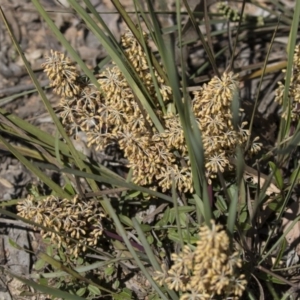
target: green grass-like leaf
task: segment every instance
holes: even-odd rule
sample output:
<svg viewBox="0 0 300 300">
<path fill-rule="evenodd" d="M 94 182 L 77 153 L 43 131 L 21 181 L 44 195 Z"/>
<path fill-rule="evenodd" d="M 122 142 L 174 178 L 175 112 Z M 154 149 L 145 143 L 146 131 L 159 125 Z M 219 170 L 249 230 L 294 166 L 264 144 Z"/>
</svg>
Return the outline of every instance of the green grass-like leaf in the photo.
<svg viewBox="0 0 300 300">
<path fill-rule="evenodd" d="M 4 272 L 15 278 L 16 278 L 28 286 L 32 287 L 35 290 L 39 291 L 45 295 L 49 295 L 49 294 L 56 297 L 68 300 L 85 300 L 85 298 L 80 297 L 76 295 L 70 294 L 61 290 L 40 284 L 22 277 L 7 270 L 0 266 L 0 269 Z"/>
</svg>

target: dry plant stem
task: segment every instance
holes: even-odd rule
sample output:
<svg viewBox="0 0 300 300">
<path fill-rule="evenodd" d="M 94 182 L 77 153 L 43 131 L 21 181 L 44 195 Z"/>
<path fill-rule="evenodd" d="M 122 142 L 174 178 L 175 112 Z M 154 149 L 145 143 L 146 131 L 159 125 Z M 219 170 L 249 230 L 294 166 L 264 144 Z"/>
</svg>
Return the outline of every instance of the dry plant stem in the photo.
<svg viewBox="0 0 300 300">
<path fill-rule="evenodd" d="M 15 220 L 3 218 L 0 218 L 0 223 L 4 223 L 5 224 L 17 226 L 22 227 L 27 227 L 32 228 L 33 226 L 31 225 L 26 223 L 19 220 Z M 32 231 L 36 231 L 34 230 L 32 229 Z"/>
<path fill-rule="evenodd" d="M 255 71 L 248 75 L 241 77 L 241 81 L 244 81 L 252 79 L 261 77 L 262 73 L 264 72 L 265 75 L 270 73 L 274 73 L 279 71 L 286 67 L 287 65 L 287 61 L 282 61 L 284 62 L 280 62 L 275 65 L 267 66 L 265 69 L 265 71 L 262 69 Z"/>
<path fill-rule="evenodd" d="M 239 76 L 239 81 L 242 82 L 253 79 L 261 77 L 261 76 L 263 72 L 263 68 L 261 68 L 264 64 L 265 63 L 256 63 L 249 65 L 240 67 L 235 69 L 236 72 L 249 71 L 260 68 L 261 69 L 252 72 L 249 74 L 243 76 Z M 270 62 L 270 65 L 266 67 L 264 74 L 276 73 L 286 67 L 287 63 L 286 61 L 282 61 L 284 62 L 279 62 L 275 65 L 273 65 L 273 62 Z M 197 77 L 192 81 L 196 84 L 208 82 L 211 78 L 210 76 L 206 75 L 202 75 Z M 195 91 L 199 90 L 199 86 L 194 86 L 190 87 L 186 87 L 187 91 Z"/>
<path fill-rule="evenodd" d="M 26 84 L 22 85 L 17 85 L 17 86 L 0 89 L 0 97 L 12 95 L 26 91 L 35 89 L 35 85 L 33 84 Z M 41 80 L 40 85 L 43 87 L 45 87 L 49 85 L 49 80 L 47 79 L 42 81 Z M 2 106 L 14 100 L 12 99 L 5 100 L 7 101 L 0 100 L 0 106 Z"/>
</svg>

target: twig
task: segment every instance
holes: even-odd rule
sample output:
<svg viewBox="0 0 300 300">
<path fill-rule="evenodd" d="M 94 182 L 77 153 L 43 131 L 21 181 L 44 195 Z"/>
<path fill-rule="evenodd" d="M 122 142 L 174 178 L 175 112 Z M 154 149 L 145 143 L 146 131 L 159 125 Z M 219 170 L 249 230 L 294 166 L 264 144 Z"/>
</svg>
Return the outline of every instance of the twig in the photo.
<svg viewBox="0 0 300 300">
<path fill-rule="evenodd" d="M 19 220 L 15 220 L 3 218 L 0 218 L 0 223 L 4 223 L 10 225 L 15 225 L 23 227 L 32 227 L 32 225 L 31 225 Z"/>
<path fill-rule="evenodd" d="M 35 85 L 33 84 L 25 84 L 23 85 L 19 85 L 11 87 L 1 89 L 0 92 L 0 97 L 12 95 L 16 93 L 20 93 L 21 92 L 35 89 Z M 48 79 L 40 82 L 40 84 L 43 88 L 44 87 L 50 84 Z M 11 101 L 11 99 L 8 99 L 4 100 L 0 100 L 0 106 L 1 106 Z"/>
</svg>

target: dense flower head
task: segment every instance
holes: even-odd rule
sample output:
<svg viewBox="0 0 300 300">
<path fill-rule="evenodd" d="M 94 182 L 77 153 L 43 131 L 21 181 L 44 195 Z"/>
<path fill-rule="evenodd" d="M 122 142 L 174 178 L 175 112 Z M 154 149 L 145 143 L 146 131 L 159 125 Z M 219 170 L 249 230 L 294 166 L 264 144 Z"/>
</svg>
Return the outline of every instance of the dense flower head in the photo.
<svg viewBox="0 0 300 300">
<path fill-rule="evenodd" d="M 18 215 L 35 223 L 52 229 L 54 231 L 41 230 L 41 235 L 45 238 L 49 237 L 53 243 L 64 247 L 67 252 L 75 256 L 78 256 L 80 252 L 86 251 L 87 246 L 95 246 L 103 230 L 101 220 L 103 216 L 99 202 L 94 200 L 84 201 L 80 201 L 77 194 L 73 199 L 60 198 L 52 195 L 46 197 L 46 198 L 37 200 L 31 194 L 26 199 L 17 205 Z"/>
<path fill-rule="evenodd" d="M 55 93 L 62 96 L 68 97 L 72 97 L 80 92 L 80 87 L 77 81 L 79 74 L 74 63 L 67 57 L 63 53 L 56 51 L 51 50 L 51 55 L 46 58 L 46 62 L 42 66 L 50 81 L 50 85 L 54 88 Z"/>
<path fill-rule="evenodd" d="M 211 227 L 201 225 L 199 233 L 199 240 L 195 249 L 193 249 L 189 246 L 185 245 L 179 254 L 171 254 L 173 265 L 168 271 L 163 264 L 161 272 L 156 272 L 154 278 L 160 285 L 165 284 L 169 288 L 180 292 L 180 300 L 191 299 L 199 299 L 203 300 L 214 299 L 238 299 L 242 296 L 247 284 L 245 277 L 241 271 L 242 265 L 242 261 L 238 252 L 231 252 L 229 238 L 226 232 L 221 225 L 216 225 L 212 220 Z"/>
<path fill-rule="evenodd" d="M 293 60 L 293 69 L 290 84 L 288 95 L 288 100 L 290 101 L 290 105 L 291 107 L 286 106 L 286 111 L 283 111 L 282 116 L 283 118 L 287 118 L 289 109 L 291 113 L 291 117 L 292 121 L 297 121 L 299 120 L 300 110 L 300 45 L 297 45 L 295 48 Z M 278 82 L 278 87 L 275 92 L 275 101 L 279 103 L 281 106 L 283 103 L 283 98 L 285 86 L 282 82 Z M 283 70 L 284 72 L 287 70 Z"/>
<path fill-rule="evenodd" d="M 247 122 L 242 122 L 236 131 L 232 123 L 233 116 L 231 107 L 234 96 L 238 91 L 238 84 L 237 79 L 238 75 L 231 72 L 228 73 L 224 72 L 221 78 L 213 77 L 210 82 L 197 91 L 194 92 L 193 107 L 197 122 L 201 131 L 204 149 L 205 159 L 205 165 L 208 177 L 213 178 L 218 171 L 222 172 L 232 168 L 228 158 L 234 156 L 236 149 L 238 145 L 243 147 L 249 139 L 250 133 L 246 128 Z M 250 150 L 251 153 L 257 153 L 262 146 L 257 142 Z"/>
</svg>

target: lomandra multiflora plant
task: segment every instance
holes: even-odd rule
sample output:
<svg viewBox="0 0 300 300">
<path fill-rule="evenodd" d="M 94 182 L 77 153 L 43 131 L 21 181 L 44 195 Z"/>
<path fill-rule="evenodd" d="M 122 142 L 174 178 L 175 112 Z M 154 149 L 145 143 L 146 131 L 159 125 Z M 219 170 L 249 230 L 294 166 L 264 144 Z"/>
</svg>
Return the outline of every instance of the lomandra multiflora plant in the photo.
<svg viewBox="0 0 300 300">
<path fill-rule="evenodd" d="M 240 299 L 246 287 L 247 283 L 245 276 L 242 272 L 242 261 L 238 252 L 231 252 L 229 238 L 226 232 L 221 225 L 216 225 L 212 220 L 211 228 L 206 225 L 200 226 L 199 236 L 199 240 L 196 247 L 184 246 L 181 252 L 177 254 L 173 253 L 171 257 L 173 265 L 168 271 L 165 265 L 162 265 L 162 272 L 156 272 L 155 279 L 160 285 L 167 285 L 168 288 L 180 292 L 180 300 L 185 300 L 196 299 L 200 300 L 219 299 Z"/>
<path fill-rule="evenodd" d="M 193 191 L 191 168 L 186 144 L 183 131 L 178 114 L 171 112 L 163 114 L 158 103 L 156 91 L 153 80 L 144 50 L 132 33 L 128 31 L 121 37 L 121 44 L 128 59 L 136 71 L 152 99 L 153 108 L 165 128 L 164 132 L 158 132 L 149 116 L 138 101 L 120 69 L 113 63 L 98 74 L 98 81 L 102 89 L 99 90 L 80 76 L 73 63 L 64 54 L 52 51 L 43 66 L 54 88 L 54 92 L 61 96 L 60 105 L 60 116 L 63 124 L 70 135 L 76 135 L 80 131 L 86 132 L 89 146 L 95 146 L 96 150 L 102 150 L 111 143 L 117 142 L 128 161 L 128 166 L 133 172 L 132 179 L 134 183 L 155 189 L 159 188 L 164 192 L 171 189 L 173 180 L 178 191 L 184 193 Z M 204 149 L 206 174 L 208 182 L 215 177 L 217 173 L 232 169 L 229 158 L 234 156 L 237 146 L 244 147 L 249 138 L 249 132 L 246 128 L 247 123 L 243 122 L 235 131 L 232 121 L 231 102 L 238 89 L 237 75 L 226 71 L 220 78 L 215 77 L 193 94 L 192 105 L 193 111 L 202 134 Z M 172 92 L 170 88 L 156 71 L 152 70 L 158 84 L 159 91 L 166 106 L 172 101 Z M 255 143 L 249 152 L 255 153 L 260 150 L 260 144 Z M 148 35 L 144 32 L 144 40 L 148 42 Z"/>
<path fill-rule="evenodd" d="M 172 103 L 172 90 L 154 68 L 150 69 L 144 49 L 131 32 L 127 31 L 121 38 L 121 44 L 127 58 L 150 96 L 149 102 L 164 128 L 164 132 L 159 132 L 146 111 L 136 97 L 132 89 L 117 65 L 112 63 L 97 75 L 100 90 L 79 73 L 74 63 L 62 53 L 53 50 L 43 66 L 55 93 L 60 96 L 59 115 L 67 133 L 76 137 L 80 131 L 85 132 L 88 139 L 88 146 L 93 146 L 97 150 L 102 150 L 109 145 L 117 142 L 128 161 L 128 166 L 132 171 L 132 182 L 168 193 L 174 184 L 180 193 L 193 193 L 193 184 L 189 154 L 179 116 L 173 109 L 167 109 L 165 114 L 159 104 L 157 91 L 167 108 Z M 211 229 L 205 226 L 200 228 L 200 240 L 195 250 L 185 246 L 180 254 L 173 254 L 174 265 L 169 270 L 157 275 L 157 281 L 181 293 L 181 299 L 209 299 L 214 294 L 220 298 L 237 299 L 242 293 L 246 285 L 245 277 L 240 273 L 241 263 L 238 253 L 231 253 L 229 239 L 221 227 L 213 223 Z M 234 127 L 232 121 L 233 117 L 231 109 L 233 97 L 238 93 L 238 75 L 231 72 L 226 72 L 220 77 L 214 77 L 192 94 L 191 106 L 201 133 L 204 151 L 206 179 L 210 184 L 217 173 L 233 169 L 230 162 L 235 153 L 237 147 L 244 148 L 250 137 L 246 121 Z M 45 226 L 55 224 L 57 231 L 63 230 L 64 238 L 54 233 L 43 233 L 57 243 L 72 245 L 72 238 L 79 240 L 79 248 L 74 250 L 76 255 L 90 246 L 96 245 L 98 239 L 102 232 L 102 228 L 95 228 L 91 211 L 100 216 L 102 214 L 94 202 L 81 203 L 76 197 L 70 203 L 65 200 L 52 199 L 53 205 L 49 198 L 43 203 L 28 200 L 25 207 L 19 207 L 19 214 L 25 217 L 31 217 L 31 212 L 27 210 L 27 206 L 41 214 L 45 214 L 49 221 Z M 67 210 L 72 214 L 81 213 L 74 221 L 74 227 L 64 227 L 66 222 L 53 220 L 47 207 L 56 208 L 62 218 Z M 260 150 L 260 144 L 254 142 L 249 152 L 254 153 Z M 144 40 L 148 43 L 149 36 L 144 32 Z M 90 233 L 86 228 L 95 229 Z M 76 210 L 77 205 L 80 209 Z"/>
</svg>

